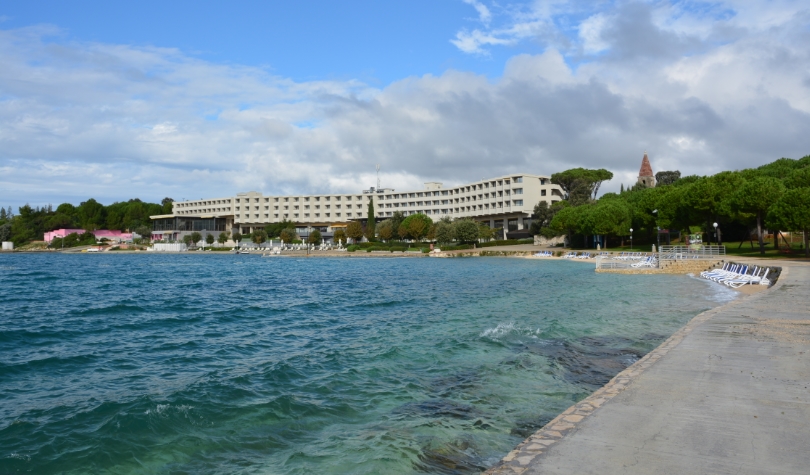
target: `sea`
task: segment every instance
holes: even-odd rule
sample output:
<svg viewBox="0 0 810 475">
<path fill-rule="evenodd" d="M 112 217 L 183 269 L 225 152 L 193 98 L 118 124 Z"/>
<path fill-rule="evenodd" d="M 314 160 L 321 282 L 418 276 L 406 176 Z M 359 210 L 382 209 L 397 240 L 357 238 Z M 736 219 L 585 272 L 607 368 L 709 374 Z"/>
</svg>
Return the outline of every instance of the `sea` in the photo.
<svg viewBox="0 0 810 475">
<path fill-rule="evenodd" d="M 592 263 L 510 258 L 303 258 L 203 253 L 134 255 L 109 253 L 97 254 L 0 254 L 0 474 L 476 474 L 493 465 L 530 434 L 646 354 L 698 313 L 733 300 L 737 294 L 721 286 L 688 276 L 596 274 Z"/>
</svg>

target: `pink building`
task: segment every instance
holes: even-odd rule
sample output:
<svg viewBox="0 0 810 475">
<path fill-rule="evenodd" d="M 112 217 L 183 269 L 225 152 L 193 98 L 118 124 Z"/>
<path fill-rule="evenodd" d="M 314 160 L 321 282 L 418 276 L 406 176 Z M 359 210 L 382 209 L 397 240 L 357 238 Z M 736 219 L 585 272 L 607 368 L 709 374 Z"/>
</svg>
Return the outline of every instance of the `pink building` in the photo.
<svg viewBox="0 0 810 475">
<path fill-rule="evenodd" d="M 98 241 L 99 239 L 105 238 L 111 241 L 117 242 L 132 241 L 133 236 L 132 233 L 126 233 L 116 230 L 97 230 L 92 232 Z M 50 243 L 55 238 L 63 238 L 70 234 L 75 233 L 80 235 L 86 232 L 84 229 L 58 229 L 44 234 L 44 241 Z"/>
</svg>

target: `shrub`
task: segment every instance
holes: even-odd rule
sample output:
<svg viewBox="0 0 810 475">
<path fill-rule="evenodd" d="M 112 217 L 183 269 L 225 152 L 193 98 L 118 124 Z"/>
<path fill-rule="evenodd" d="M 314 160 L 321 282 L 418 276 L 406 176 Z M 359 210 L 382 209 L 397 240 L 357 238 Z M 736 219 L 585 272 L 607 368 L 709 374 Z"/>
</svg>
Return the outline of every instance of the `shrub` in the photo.
<svg viewBox="0 0 810 475">
<path fill-rule="evenodd" d="M 346 248 L 348 252 L 354 252 L 362 248 L 359 247 L 361 246 L 356 245 L 352 244 L 354 245 L 350 245 Z"/>
</svg>

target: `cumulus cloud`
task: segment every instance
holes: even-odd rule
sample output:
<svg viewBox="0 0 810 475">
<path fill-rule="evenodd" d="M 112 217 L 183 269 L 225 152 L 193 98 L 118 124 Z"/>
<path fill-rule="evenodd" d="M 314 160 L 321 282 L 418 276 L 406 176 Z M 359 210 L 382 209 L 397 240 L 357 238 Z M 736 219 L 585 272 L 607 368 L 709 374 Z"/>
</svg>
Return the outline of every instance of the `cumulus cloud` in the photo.
<svg viewBox="0 0 810 475">
<path fill-rule="evenodd" d="M 217 64 L 195 59 L 175 49 L 78 42 L 66 39 L 57 28 L 43 27 L 0 31 L 0 201 L 9 204 L 79 201 L 91 196 L 101 200 L 222 197 L 249 190 L 271 193 L 354 192 L 376 184 L 374 164 L 382 164 L 382 185 L 402 189 L 420 188 L 424 181 L 442 181 L 449 185 L 518 172 L 548 174 L 575 166 L 609 168 L 618 176 L 604 191 L 614 191 L 636 174 L 644 150 L 649 151 L 654 170 L 679 169 L 685 174 L 704 174 L 762 164 L 784 155 L 798 157 L 810 152 L 810 60 L 807 13 L 794 2 L 777 3 L 779 13 L 765 15 L 767 26 L 756 23 L 744 3 L 711 9 L 712 22 L 681 5 L 627 3 L 579 13 L 566 26 L 571 42 L 559 41 L 561 4 L 544 2 L 530 12 L 511 11 L 515 22 L 488 29 L 480 9 L 481 34 L 492 38 L 470 40 L 467 52 L 488 45 L 516 44 L 534 34 L 546 39 L 543 54 L 516 54 L 504 64 L 503 75 L 494 79 L 466 71 L 448 70 L 442 74 L 407 77 L 379 89 L 357 81 L 296 82 L 259 68 Z"/>
</svg>

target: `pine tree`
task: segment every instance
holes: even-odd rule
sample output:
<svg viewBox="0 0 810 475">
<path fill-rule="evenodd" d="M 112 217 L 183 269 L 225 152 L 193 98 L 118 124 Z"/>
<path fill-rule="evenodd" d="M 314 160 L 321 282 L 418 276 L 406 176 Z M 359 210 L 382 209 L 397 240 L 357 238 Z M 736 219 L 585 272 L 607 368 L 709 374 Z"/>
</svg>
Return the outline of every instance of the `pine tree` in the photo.
<svg viewBox="0 0 810 475">
<path fill-rule="evenodd" d="M 373 202 L 373 197 L 371 197 L 369 201 L 368 208 L 367 220 L 366 231 L 366 237 L 369 241 L 373 240 L 376 235 L 375 228 L 375 218 Z"/>
</svg>

